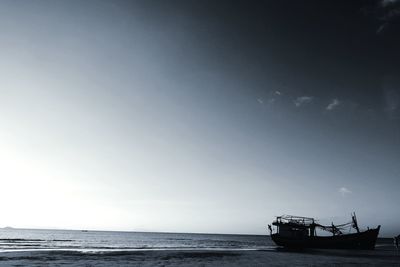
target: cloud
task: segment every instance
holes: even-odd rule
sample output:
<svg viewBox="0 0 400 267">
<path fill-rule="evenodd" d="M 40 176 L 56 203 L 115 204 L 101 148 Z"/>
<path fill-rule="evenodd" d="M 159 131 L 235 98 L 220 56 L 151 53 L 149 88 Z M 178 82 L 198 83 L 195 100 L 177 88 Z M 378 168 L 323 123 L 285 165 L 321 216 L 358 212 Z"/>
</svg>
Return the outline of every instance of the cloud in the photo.
<svg viewBox="0 0 400 267">
<path fill-rule="evenodd" d="M 379 34 L 385 30 L 385 29 L 388 25 L 388 23 L 383 23 L 385 24 L 380 25 L 376 32 L 376 34 Z"/>
<path fill-rule="evenodd" d="M 326 108 L 326 110 L 330 111 L 334 109 L 342 103 L 337 99 L 335 98 L 334 100 L 333 98 L 331 102 L 330 102 Z"/>
<path fill-rule="evenodd" d="M 380 34 L 393 24 L 397 24 L 399 22 L 400 14 L 400 0 L 381 0 L 378 5 L 378 7 L 377 11 L 379 15 L 378 14 L 378 19 L 382 21 L 382 23 L 379 27 L 375 33 Z"/>
<path fill-rule="evenodd" d="M 342 187 L 340 188 L 339 188 L 338 192 L 344 196 L 347 194 L 351 194 L 353 192 L 351 191 L 347 188 L 346 187 Z"/>
<path fill-rule="evenodd" d="M 374 1 L 370 1 L 370 4 L 366 1 L 365 5 L 360 10 L 367 16 L 373 18 L 379 23 L 376 30 L 376 35 L 382 35 L 387 31 L 391 32 L 390 28 L 391 29 L 396 28 L 400 21 L 400 0 L 378 0 Z"/>
<path fill-rule="evenodd" d="M 385 7 L 393 5 L 400 2 L 399 0 L 382 0 L 380 3 L 382 7 Z"/>
<path fill-rule="evenodd" d="M 300 96 L 302 97 L 297 97 L 294 101 L 295 106 L 298 107 L 302 106 L 303 105 L 311 103 L 313 101 L 314 97 L 310 96 Z"/>
<path fill-rule="evenodd" d="M 268 96 L 265 97 L 265 99 L 260 98 L 256 100 L 261 104 L 265 104 L 270 106 L 274 104 L 279 102 L 284 97 L 282 92 L 278 90 L 272 91 L 272 90 L 268 92 Z"/>
</svg>

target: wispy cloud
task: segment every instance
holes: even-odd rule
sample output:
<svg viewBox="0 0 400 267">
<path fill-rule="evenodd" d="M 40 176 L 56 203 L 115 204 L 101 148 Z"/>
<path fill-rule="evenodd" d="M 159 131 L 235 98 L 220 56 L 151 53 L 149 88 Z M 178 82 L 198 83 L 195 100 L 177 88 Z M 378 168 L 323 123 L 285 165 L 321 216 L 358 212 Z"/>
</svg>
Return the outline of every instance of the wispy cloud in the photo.
<svg viewBox="0 0 400 267">
<path fill-rule="evenodd" d="M 396 4 L 400 2 L 399 0 L 383 0 L 379 3 L 384 7 L 385 7 Z"/>
<path fill-rule="evenodd" d="M 297 97 L 294 101 L 295 106 L 298 107 L 302 106 L 303 105 L 311 103 L 313 101 L 314 97 L 310 96 L 300 96 L 302 97 Z"/>
<path fill-rule="evenodd" d="M 379 5 L 380 14 L 379 19 L 384 22 L 379 26 L 379 27 L 376 32 L 377 34 L 381 34 L 384 30 L 392 24 L 398 22 L 398 18 L 400 17 L 400 0 L 380 0 L 378 7 Z"/>
<path fill-rule="evenodd" d="M 335 98 L 336 99 L 332 99 L 330 103 L 327 105 L 326 110 L 330 111 L 334 109 L 342 103 L 337 99 Z"/>
<path fill-rule="evenodd" d="M 351 194 L 353 192 L 351 191 L 347 188 L 346 187 L 342 187 L 340 188 L 339 188 L 338 192 L 344 196 L 347 194 Z"/>
<path fill-rule="evenodd" d="M 387 27 L 388 23 L 382 23 L 384 24 L 380 25 L 376 32 L 376 34 L 379 34 L 384 31 L 385 28 Z"/>
<path fill-rule="evenodd" d="M 281 101 L 279 100 L 283 98 L 283 93 L 280 91 L 278 90 L 274 90 L 276 91 L 270 91 L 268 95 L 268 97 L 266 97 L 266 99 L 259 98 L 258 101 L 261 104 L 271 105 L 276 104 L 274 103 Z"/>
</svg>

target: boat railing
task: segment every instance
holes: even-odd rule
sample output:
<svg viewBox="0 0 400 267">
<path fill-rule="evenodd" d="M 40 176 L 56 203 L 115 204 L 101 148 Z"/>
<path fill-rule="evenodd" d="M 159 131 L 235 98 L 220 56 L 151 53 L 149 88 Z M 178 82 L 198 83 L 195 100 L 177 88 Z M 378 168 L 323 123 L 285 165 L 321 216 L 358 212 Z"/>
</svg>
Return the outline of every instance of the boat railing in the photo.
<svg viewBox="0 0 400 267">
<path fill-rule="evenodd" d="M 313 224 L 315 224 L 315 222 L 314 218 L 305 217 L 290 215 L 281 215 L 283 216 L 278 216 L 274 222 L 274 224 L 285 224 L 289 223 L 294 224 L 306 226 Z"/>
</svg>

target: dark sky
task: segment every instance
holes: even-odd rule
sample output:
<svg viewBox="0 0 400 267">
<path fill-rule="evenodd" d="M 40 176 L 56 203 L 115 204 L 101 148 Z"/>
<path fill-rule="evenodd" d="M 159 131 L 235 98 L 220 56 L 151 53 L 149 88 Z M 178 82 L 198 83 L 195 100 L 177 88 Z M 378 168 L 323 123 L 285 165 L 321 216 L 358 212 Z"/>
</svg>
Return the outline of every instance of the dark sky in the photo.
<svg viewBox="0 0 400 267">
<path fill-rule="evenodd" d="M 397 16 L 390 17 L 391 13 L 398 12 L 398 2 L 388 2 L 387 7 L 378 1 L 254 1 L 250 4 L 246 1 L 186 1 L 173 3 L 169 2 L 149 7 L 153 11 L 157 11 L 162 24 L 166 27 L 176 27 L 178 31 L 186 28 L 188 37 L 196 40 L 196 44 L 187 47 L 183 43 L 180 52 L 183 58 L 201 60 L 205 55 L 215 59 L 207 62 L 210 68 L 214 67 L 230 73 L 240 73 L 244 81 L 254 83 L 250 90 L 266 91 L 265 81 L 273 79 L 283 88 L 288 88 L 294 94 L 312 94 L 318 97 L 327 98 L 334 97 L 338 94 L 349 101 L 353 101 L 367 108 L 382 109 L 382 90 L 386 83 L 390 84 L 398 82 L 395 78 L 399 71 L 399 20 Z"/>
<path fill-rule="evenodd" d="M 23 197 L 4 209 L 4 224 L 23 227 L 41 227 L 192 232 L 265 233 L 265 224 L 283 213 L 316 217 L 328 223 L 333 219 L 339 223 L 347 221 L 351 212 L 356 211 L 363 227 L 381 224 L 385 236 L 400 232 L 397 224 L 400 218 L 396 211 L 400 185 L 400 0 L 358 1 L 51 1 L 38 1 L 1 1 L 0 6 L 0 50 L 2 57 L 0 65 L 0 110 L 4 115 L 0 122 L 0 158 L 5 164 L 0 170 L 6 190 L 0 197 L 3 202 L 17 193 Z"/>
</svg>

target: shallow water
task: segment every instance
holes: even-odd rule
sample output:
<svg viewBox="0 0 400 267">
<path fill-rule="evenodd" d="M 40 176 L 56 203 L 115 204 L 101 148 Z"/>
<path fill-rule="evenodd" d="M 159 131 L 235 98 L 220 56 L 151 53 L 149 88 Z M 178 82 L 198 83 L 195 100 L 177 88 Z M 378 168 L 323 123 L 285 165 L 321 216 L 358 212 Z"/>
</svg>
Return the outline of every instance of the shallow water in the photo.
<svg viewBox="0 0 400 267">
<path fill-rule="evenodd" d="M 43 262 L 50 262 L 55 266 L 176 266 L 310 266 L 352 266 L 356 265 L 367 266 L 400 266 L 400 254 L 394 247 L 391 239 L 379 238 L 375 250 L 321 250 L 317 249 L 299 250 L 288 250 L 275 246 L 269 236 L 255 235 L 235 235 L 168 233 L 118 232 L 94 231 L 40 230 L 18 229 L 1 229 L 0 235 L 0 266 L 43 266 Z"/>
<path fill-rule="evenodd" d="M 164 233 L 124 232 L 98 231 L 82 231 L 60 230 L 41 230 L 19 229 L 0 229 L 0 251 L 49 249 L 60 250 L 94 251 L 99 250 L 104 251 L 150 249 L 272 249 L 274 245 L 268 236 L 254 235 L 231 235 L 209 234 Z"/>
</svg>

